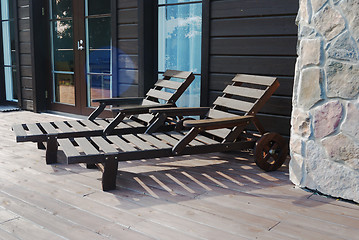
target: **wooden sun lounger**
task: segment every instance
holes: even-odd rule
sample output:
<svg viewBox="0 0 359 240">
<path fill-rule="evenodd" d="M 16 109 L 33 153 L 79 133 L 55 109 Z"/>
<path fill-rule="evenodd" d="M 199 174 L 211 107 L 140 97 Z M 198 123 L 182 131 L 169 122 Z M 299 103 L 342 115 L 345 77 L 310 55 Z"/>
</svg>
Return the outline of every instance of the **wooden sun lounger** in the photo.
<svg viewBox="0 0 359 240">
<path fill-rule="evenodd" d="M 153 109 L 149 112 L 162 116 L 173 116 L 178 115 L 182 116 L 203 115 L 205 111 L 206 118 L 199 120 L 188 120 L 183 122 L 183 127 L 189 129 L 184 131 L 158 132 L 148 131 L 154 133 L 116 135 L 106 136 L 95 136 L 87 138 L 63 139 L 58 140 L 60 149 L 65 153 L 67 164 L 77 163 L 98 164 L 103 171 L 102 186 L 104 191 L 116 189 L 116 178 L 119 161 L 135 160 L 170 156 L 239 150 L 255 148 L 256 164 L 267 171 L 275 170 L 281 166 L 286 158 L 288 153 L 286 141 L 277 133 L 266 133 L 256 117 L 256 114 L 279 86 L 277 78 L 238 74 L 233 80 L 233 84 L 225 88 L 223 96 L 217 98 L 212 108 L 181 108 Z M 256 144 L 256 139 L 244 134 L 244 129 L 252 122 L 263 136 Z M 160 122 L 164 118 L 158 118 Z M 152 124 L 152 128 L 158 124 Z"/>
<path fill-rule="evenodd" d="M 56 139 L 61 138 L 83 137 L 114 134 L 140 133 L 145 131 L 149 125 L 156 119 L 156 116 L 148 113 L 150 108 L 157 107 L 174 107 L 175 103 L 195 78 L 192 72 L 188 72 L 172 70 L 167 70 L 163 75 L 163 79 L 158 80 L 153 88 L 149 90 L 144 98 L 121 98 L 99 99 L 92 101 L 100 103 L 99 105 L 86 120 L 74 120 L 53 122 L 33 123 L 29 124 L 25 123 L 11 126 L 16 135 L 16 142 L 37 142 L 39 148 L 46 149 L 49 155 L 55 147 Z M 99 119 L 97 118 L 105 109 L 108 105 L 112 105 L 111 110 L 117 114 L 114 119 Z M 50 156 L 46 159 L 51 163 Z M 164 103 L 159 103 L 162 99 Z"/>
</svg>

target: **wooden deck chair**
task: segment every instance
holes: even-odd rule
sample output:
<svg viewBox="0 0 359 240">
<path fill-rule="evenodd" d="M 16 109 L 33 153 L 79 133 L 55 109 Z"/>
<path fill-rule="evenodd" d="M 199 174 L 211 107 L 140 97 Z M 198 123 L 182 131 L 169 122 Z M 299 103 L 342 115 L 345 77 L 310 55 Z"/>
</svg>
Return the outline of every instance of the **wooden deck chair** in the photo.
<svg viewBox="0 0 359 240">
<path fill-rule="evenodd" d="M 115 134 L 138 133 L 144 132 L 147 128 L 156 118 L 153 114 L 148 113 L 150 108 L 157 107 L 176 107 L 175 103 L 195 78 L 192 72 L 188 72 L 172 70 L 167 70 L 163 75 L 163 79 L 158 80 L 155 84 L 153 88 L 148 91 L 145 97 L 131 98 L 121 98 L 99 99 L 93 101 L 99 103 L 99 105 L 86 120 L 73 120 L 65 121 L 24 124 L 13 125 L 12 128 L 16 135 L 16 142 L 37 142 L 39 148 L 47 149 L 47 154 L 51 154 L 56 147 L 56 139 L 63 138 L 89 136 L 96 136 L 106 134 Z M 96 119 L 105 109 L 108 105 L 117 106 L 110 109 L 118 115 L 113 119 Z M 161 99 L 164 103 L 160 103 Z"/>
<path fill-rule="evenodd" d="M 182 155 L 229 151 L 255 148 L 256 164 L 266 171 L 276 170 L 282 165 L 287 156 L 288 151 L 286 142 L 278 133 L 266 133 L 256 117 L 256 114 L 269 98 L 279 85 L 277 78 L 238 74 L 232 81 L 233 83 L 225 88 L 223 96 L 216 98 L 213 108 L 181 108 L 153 109 L 149 111 L 160 115 L 173 116 L 178 115 L 183 116 L 206 115 L 205 119 L 184 121 L 182 125 L 190 130 L 177 131 L 103 136 L 96 136 L 88 138 L 58 139 L 59 147 L 65 154 L 66 164 L 78 163 L 97 164 L 103 172 L 102 183 L 103 191 L 111 190 L 116 188 L 116 177 L 119 161 L 135 160 Z M 243 135 L 244 130 L 252 122 L 263 136 L 256 143 L 256 138 Z"/>
</svg>

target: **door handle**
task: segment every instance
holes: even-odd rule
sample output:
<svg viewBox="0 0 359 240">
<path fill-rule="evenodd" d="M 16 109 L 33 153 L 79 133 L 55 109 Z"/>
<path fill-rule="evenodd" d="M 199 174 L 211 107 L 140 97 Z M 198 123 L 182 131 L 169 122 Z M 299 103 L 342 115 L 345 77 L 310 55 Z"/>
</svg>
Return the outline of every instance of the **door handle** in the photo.
<svg viewBox="0 0 359 240">
<path fill-rule="evenodd" d="M 83 44 L 83 40 L 79 40 L 77 46 L 78 46 L 78 50 L 82 51 L 84 49 Z"/>
</svg>

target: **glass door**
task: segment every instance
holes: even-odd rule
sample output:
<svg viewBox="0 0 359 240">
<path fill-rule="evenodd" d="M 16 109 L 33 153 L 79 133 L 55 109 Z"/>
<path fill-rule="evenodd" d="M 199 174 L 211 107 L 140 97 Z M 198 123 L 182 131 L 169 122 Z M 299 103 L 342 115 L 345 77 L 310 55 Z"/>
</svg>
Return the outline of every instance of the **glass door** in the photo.
<svg viewBox="0 0 359 240">
<path fill-rule="evenodd" d="M 91 99 L 107 97 L 111 97 L 112 75 L 112 65 L 111 58 L 112 54 L 111 39 L 111 0 L 83 0 L 79 1 L 65 0 L 50 0 L 50 22 L 52 71 L 51 109 L 55 110 L 80 114 L 88 114 L 91 110 Z"/>
<path fill-rule="evenodd" d="M 0 66 L 4 76 L 3 80 L 6 81 L 1 83 L 1 85 L 4 85 L 5 91 L 0 91 L 6 95 L 1 97 L 1 99 L 12 102 L 17 102 L 18 100 L 17 92 L 16 69 L 16 58 L 15 35 L 15 20 L 13 12 L 14 12 L 14 1 L 10 0 L 1 0 L 0 2 L 1 16 L 0 20 L 1 24 L 0 29 L 2 33 L 1 37 L 2 41 L 2 51 L 0 50 L 3 54 L 2 58 L 1 66 Z"/>
</svg>

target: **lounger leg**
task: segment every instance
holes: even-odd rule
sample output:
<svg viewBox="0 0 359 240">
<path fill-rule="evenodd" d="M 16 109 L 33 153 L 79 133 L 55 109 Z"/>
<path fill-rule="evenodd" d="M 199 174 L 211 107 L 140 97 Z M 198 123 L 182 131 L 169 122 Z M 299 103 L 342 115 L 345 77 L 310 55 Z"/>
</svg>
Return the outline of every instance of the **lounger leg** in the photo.
<svg viewBox="0 0 359 240">
<path fill-rule="evenodd" d="M 102 179 L 102 185 L 103 191 L 108 191 L 116 189 L 116 179 L 118 168 L 118 162 L 117 157 L 112 156 L 107 158 L 105 162 L 104 167 Z"/>
<path fill-rule="evenodd" d="M 46 164 L 50 164 L 57 163 L 57 154 L 58 148 L 57 137 L 55 136 L 51 136 L 51 134 L 48 138 L 46 152 Z"/>
<path fill-rule="evenodd" d="M 37 142 L 37 148 L 40 149 L 44 149 L 42 150 L 46 149 L 46 148 L 43 142 Z"/>
</svg>

